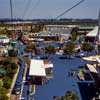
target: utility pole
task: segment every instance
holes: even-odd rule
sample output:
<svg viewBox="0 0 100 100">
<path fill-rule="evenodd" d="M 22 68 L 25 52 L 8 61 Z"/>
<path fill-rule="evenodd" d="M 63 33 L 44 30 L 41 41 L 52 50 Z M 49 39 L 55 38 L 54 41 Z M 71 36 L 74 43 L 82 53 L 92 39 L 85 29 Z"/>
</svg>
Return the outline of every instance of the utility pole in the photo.
<svg viewBox="0 0 100 100">
<path fill-rule="evenodd" d="M 10 0 L 10 9 L 11 17 L 11 21 L 13 19 L 13 15 L 12 6 L 12 0 Z"/>
</svg>

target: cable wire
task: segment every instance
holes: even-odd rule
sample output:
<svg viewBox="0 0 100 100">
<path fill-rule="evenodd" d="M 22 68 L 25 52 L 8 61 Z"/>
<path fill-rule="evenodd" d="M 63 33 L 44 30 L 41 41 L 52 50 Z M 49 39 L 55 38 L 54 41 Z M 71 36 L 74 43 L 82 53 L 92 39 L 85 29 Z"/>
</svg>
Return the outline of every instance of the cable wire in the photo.
<svg viewBox="0 0 100 100">
<path fill-rule="evenodd" d="M 56 17 L 54 18 L 57 19 L 62 16 L 66 14 L 67 13 L 80 4 L 86 0 L 82 0 L 80 1 L 70 8 L 64 11 L 64 12 L 60 14 Z"/>
<path fill-rule="evenodd" d="M 22 16 L 23 16 L 23 19 L 25 17 L 30 7 L 32 0 L 28 0 L 27 4 L 26 5 L 25 9 Z"/>
<path fill-rule="evenodd" d="M 33 6 L 29 13 L 27 17 L 29 17 L 35 9 L 39 6 L 40 2 L 40 0 L 36 0 L 38 1 L 36 2 L 35 6 Z"/>
</svg>

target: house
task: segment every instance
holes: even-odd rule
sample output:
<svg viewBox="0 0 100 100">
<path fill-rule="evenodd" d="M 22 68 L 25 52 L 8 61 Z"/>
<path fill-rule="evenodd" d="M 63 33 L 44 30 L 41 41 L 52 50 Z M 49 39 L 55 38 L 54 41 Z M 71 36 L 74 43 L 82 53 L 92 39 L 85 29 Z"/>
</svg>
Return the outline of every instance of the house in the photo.
<svg viewBox="0 0 100 100">
<path fill-rule="evenodd" d="M 53 64 L 48 61 L 40 60 L 31 59 L 29 70 L 29 76 L 31 80 L 31 82 L 35 84 L 40 85 L 45 83 L 47 79 L 47 76 L 46 78 L 47 74 L 49 74 L 50 73 L 52 68 L 53 68 Z"/>
</svg>

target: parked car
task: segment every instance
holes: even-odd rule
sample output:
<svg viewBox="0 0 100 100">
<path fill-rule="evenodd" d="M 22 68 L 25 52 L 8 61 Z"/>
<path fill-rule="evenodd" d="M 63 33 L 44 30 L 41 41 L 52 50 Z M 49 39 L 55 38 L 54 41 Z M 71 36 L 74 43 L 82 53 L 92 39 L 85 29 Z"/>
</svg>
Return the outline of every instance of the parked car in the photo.
<svg viewBox="0 0 100 100">
<path fill-rule="evenodd" d="M 13 91 L 12 90 L 13 94 L 15 94 L 17 95 L 21 93 L 21 85 L 15 85 Z"/>
</svg>

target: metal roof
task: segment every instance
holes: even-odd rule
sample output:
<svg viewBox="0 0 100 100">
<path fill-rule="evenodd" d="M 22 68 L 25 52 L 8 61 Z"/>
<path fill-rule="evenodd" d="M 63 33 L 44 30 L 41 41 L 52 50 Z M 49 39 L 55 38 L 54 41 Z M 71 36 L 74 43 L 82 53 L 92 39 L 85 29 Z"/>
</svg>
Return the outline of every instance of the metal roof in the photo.
<svg viewBox="0 0 100 100">
<path fill-rule="evenodd" d="M 91 72 L 98 73 L 96 69 L 95 69 L 93 65 L 87 64 L 87 66 L 90 71 Z"/>
</svg>

